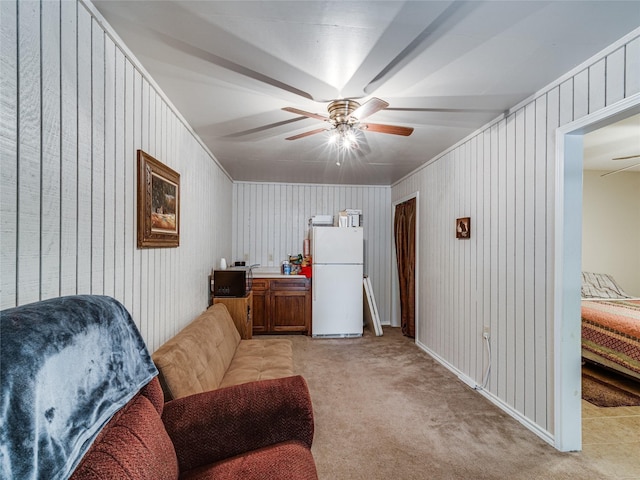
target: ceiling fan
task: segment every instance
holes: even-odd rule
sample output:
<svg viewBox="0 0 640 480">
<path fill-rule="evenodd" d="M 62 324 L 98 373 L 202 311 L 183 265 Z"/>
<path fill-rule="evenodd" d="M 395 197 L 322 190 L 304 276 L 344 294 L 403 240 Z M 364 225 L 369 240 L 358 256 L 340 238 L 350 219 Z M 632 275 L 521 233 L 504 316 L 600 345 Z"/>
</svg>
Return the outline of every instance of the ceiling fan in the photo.
<svg viewBox="0 0 640 480">
<path fill-rule="evenodd" d="M 410 136 L 414 129 L 409 127 L 363 122 L 369 116 L 389 106 L 387 102 L 374 97 L 369 100 L 362 105 L 354 100 L 344 99 L 331 101 L 327 107 L 328 116 L 308 112 L 292 107 L 286 107 L 281 110 L 328 122 L 329 125 L 286 138 L 286 140 L 295 140 L 326 131 L 333 132 L 330 138 L 347 148 L 357 148 L 357 142 L 355 136 L 358 130 L 405 136 Z"/>
<path fill-rule="evenodd" d="M 601 177 L 603 177 L 624 171 L 631 169 L 635 167 L 640 166 L 640 162 L 637 162 L 637 163 L 626 166 L 606 173 L 601 175 Z M 640 158 L 640 154 L 635 154 L 637 155 L 633 155 L 613 158 L 610 160 L 614 161 L 625 160 L 629 160 L 635 158 Z"/>
</svg>

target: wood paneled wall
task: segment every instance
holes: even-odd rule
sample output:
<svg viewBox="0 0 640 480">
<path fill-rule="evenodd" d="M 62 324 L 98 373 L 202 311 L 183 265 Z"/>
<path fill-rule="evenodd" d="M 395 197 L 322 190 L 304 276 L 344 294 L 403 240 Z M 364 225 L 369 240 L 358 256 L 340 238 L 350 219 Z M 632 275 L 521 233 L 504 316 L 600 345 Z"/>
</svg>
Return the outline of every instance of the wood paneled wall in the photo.
<svg viewBox="0 0 640 480">
<path fill-rule="evenodd" d="M 493 397 L 542 432 L 553 434 L 553 259 L 555 191 L 555 132 L 558 127 L 640 92 L 640 31 L 636 31 L 512 110 L 502 118 L 490 124 L 434 159 L 392 187 L 392 201 L 419 191 L 419 280 L 418 343 L 464 377 L 480 385 L 489 358 L 482 337 L 484 326 L 490 327 L 492 358 L 491 373 L 487 389 Z M 454 219 L 471 216 L 471 240 L 455 240 Z"/>
<path fill-rule="evenodd" d="M 392 249 L 390 187 L 256 183 L 235 182 L 233 189 L 233 260 L 242 260 L 267 266 L 278 266 L 288 255 L 302 253 L 303 241 L 307 234 L 309 220 L 313 215 L 326 214 L 337 216 L 338 212 L 346 208 L 361 209 L 363 213 L 363 224 L 365 243 L 365 272 L 371 280 L 382 323 L 389 324 L 391 320 L 391 261 Z"/>
<path fill-rule="evenodd" d="M 1 281 L 0 304 L 2 309 L 48 298 L 73 294 L 102 294 L 116 297 L 127 307 L 152 351 L 208 305 L 207 276 L 216 258 L 231 248 L 231 205 L 232 182 L 124 46 L 118 45 L 84 4 L 70 1 L 1 1 L 1 106 L 0 149 L 2 157 L 1 200 Z M 181 174 L 181 247 L 169 249 L 136 249 L 136 150 L 142 149 Z"/>
</svg>

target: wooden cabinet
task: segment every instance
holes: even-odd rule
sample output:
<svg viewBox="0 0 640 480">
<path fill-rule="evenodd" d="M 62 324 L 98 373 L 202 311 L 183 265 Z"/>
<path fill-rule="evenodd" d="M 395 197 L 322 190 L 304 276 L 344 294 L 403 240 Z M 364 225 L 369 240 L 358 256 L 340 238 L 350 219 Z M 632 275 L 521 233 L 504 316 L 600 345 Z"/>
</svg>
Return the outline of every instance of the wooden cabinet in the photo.
<svg viewBox="0 0 640 480">
<path fill-rule="evenodd" d="M 311 280 L 304 277 L 293 276 L 289 278 L 254 278 L 252 292 L 254 296 L 253 323 L 253 334 L 296 333 L 301 333 L 309 335 L 311 331 Z"/>
<path fill-rule="evenodd" d="M 268 326 L 267 322 L 269 306 L 269 280 L 264 278 L 257 279 L 255 277 L 252 284 L 253 304 L 253 334 L 263 334 L 268 333 Z"/>
<path fill-rule="evenodd" d="M 253 292 L 249 292 L 249 294 L 243 297 L 213 297 L 213 304 L 221 303 L 226 306 L 239 332 L 242 339 L 251 339 L 253 330 L 252 322 L 253 312 Z"/>
<path fill-rule="evenodd" d="M 299 332 L 310 334 L 311 314 L 311 280 L 301 277 L 286 279 L 270 279 L 270 297 L 271 329 L 274 333 Z"/>
</svg>

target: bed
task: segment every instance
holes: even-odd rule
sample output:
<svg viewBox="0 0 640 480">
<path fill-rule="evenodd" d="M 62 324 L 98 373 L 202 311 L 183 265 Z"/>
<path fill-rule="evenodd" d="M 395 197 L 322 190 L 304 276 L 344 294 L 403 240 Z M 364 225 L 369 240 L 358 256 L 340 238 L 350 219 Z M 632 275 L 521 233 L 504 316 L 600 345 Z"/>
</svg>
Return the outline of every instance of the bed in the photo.
<svg viewBox="0 0 640 480">
<path fill-rule="evenodd" d="M 623 291 L 611 276 L 604 274 L 597 274 L 584 272 L 582 287 L 582 359 L 596 363 L 636 379 L 640 381 L 640 299 L 633 299 Z"/>
</svg>

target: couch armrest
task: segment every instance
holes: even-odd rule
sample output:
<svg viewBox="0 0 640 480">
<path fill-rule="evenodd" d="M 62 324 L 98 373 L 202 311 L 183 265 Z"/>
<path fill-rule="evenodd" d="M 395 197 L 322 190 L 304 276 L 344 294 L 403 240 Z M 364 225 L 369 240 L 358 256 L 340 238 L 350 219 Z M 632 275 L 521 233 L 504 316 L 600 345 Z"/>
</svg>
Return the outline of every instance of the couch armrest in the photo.
<svg viewBox="0 0 640 480">
<path fill-rule="evenodd" d="M 266 446 L 289 440 L 299 441 L 310 449 L 312 443 L 314 430 L 312 405 L 306 382 L 301 376 L 289 377 L 248 383 L 197 394 L 171 401 L 165 404 L 162 419 L 175 447 L 181 471 L 185 471 Z"/>
</svg>

